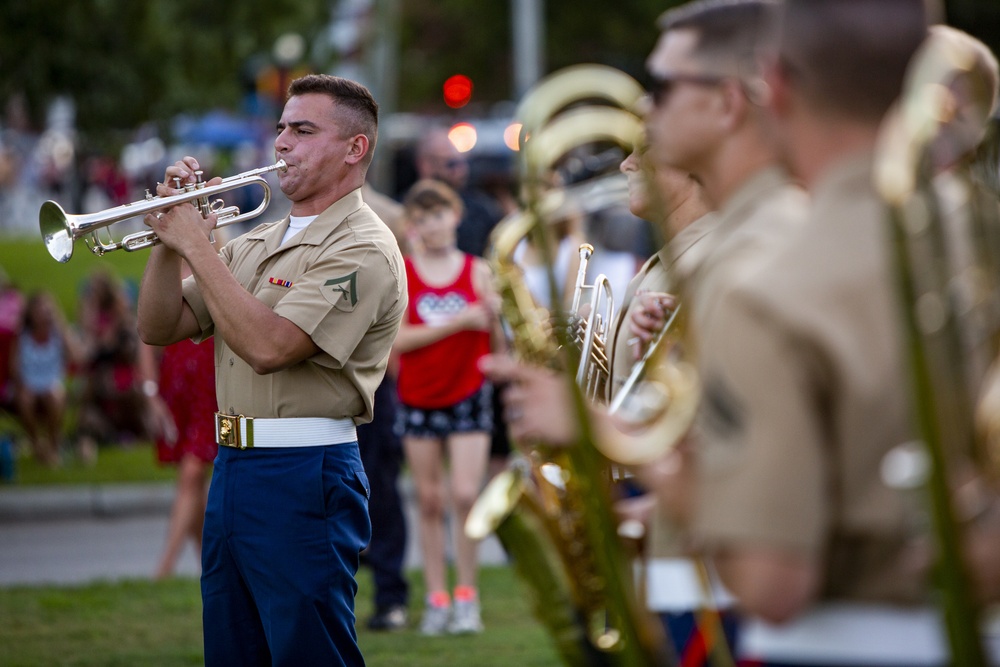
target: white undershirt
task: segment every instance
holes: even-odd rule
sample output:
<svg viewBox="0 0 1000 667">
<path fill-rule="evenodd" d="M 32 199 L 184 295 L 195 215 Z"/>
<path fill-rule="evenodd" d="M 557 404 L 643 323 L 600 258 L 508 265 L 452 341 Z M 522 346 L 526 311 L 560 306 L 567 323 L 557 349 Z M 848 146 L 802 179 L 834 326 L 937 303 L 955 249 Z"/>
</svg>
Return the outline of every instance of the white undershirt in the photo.
<svg viewBox="0 0 1000 667">
<path fill-rule="evenodd" d="M 289 221 L 289 225 L 283 237 L 281 244 L 282 246 L 286 243 L 293 237 L 304 229 L 318 216 L 314 215 L 312 216 L 290 216 Z"/>
</svg>

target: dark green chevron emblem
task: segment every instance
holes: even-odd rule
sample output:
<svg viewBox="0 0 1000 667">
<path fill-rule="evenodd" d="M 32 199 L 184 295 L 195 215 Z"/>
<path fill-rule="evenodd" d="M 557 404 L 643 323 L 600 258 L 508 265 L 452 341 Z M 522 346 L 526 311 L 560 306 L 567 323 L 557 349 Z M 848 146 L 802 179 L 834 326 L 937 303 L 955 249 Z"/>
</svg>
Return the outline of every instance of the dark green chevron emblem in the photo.
<svg viewBox="0 0 1000 667">
<path fill-rule="evenodd" d="M 328 280 L 324 284 L 324 286 L 332 286 L 333 291 L 342 293 L 344 298 L 349 300 L 351 307 L 355 306 L 357 302 L 357 270 L 345 276 Z"/>
</svg>

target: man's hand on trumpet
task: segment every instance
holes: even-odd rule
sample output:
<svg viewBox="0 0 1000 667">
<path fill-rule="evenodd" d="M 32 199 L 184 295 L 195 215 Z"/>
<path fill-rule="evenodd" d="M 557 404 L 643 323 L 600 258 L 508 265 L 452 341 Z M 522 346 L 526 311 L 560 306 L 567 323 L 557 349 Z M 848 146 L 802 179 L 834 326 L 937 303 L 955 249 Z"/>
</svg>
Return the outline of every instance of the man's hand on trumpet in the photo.
<svg viewBox="0 0 1000 667">
<path fill-rule="evenodd" d="M 676 298 L 672 295 L 658 292 L 642 291 L 634 295 L 637 303 L 630 316 L 628 325 L 630 335 L 629 342 L 632 347 L 633 356 L 635 360 L 641 359 L 648 345 L 663 328 L 670 313 L 677 303 Z"/>
<path fill-rule="evenodd" d="M 186 203 L 145 215 L 144 222 L 154 230 L 159 239 L 164 245 L 186 258 L 189 250 L 209 238 L 217 223 L 217 217 L 214 213 L 203 218 L 199 209 L 190 203 Z M 195 157 L 187 156 L 166 168 L 164 182 L 157 185 L 157 196 L 164 197 L 184 193 L 183 185 L 196 182 L 196 171 L 201 169 Z M 206 185 L 215 185 L 222 182 L 221 176 L 207 181 Z M 171 187 L 179 182 L 182 188 Z"/>
</svg>

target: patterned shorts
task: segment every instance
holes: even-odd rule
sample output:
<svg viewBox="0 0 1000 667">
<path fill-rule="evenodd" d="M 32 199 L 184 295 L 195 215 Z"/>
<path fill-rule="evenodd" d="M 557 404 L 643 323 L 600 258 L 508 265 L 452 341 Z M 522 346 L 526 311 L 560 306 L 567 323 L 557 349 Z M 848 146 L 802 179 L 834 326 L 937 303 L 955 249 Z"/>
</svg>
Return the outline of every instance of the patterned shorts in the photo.
<svg viewBox="0 0 1000 667">
<path fill-rule="evenodd" d="M 476 432 L 493 432 L 492 385 L 485 381 L 482 386 L 473 394 L 457 404 L 440 408 L 419 408 L 400 404 L 394 430 L 397 435 L 442 439 L 453 433 Z"/>
</svg>

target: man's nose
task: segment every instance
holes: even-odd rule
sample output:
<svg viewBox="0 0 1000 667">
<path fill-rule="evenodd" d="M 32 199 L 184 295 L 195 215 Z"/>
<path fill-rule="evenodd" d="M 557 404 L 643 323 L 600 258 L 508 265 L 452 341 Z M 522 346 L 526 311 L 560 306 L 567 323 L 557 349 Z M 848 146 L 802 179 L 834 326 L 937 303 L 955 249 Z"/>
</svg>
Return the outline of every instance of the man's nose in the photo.
<svg viewBox="0 0 1000 667">
<path fill-rule="evenodd" d="M 282 129 L 275 138 L 274 143 L 274 147 L 276 151 L 280 153 L 285 152 L 290 149 L 290 145 L 286 138 L 287 136 L 287 131 Z"/>
</svg>

